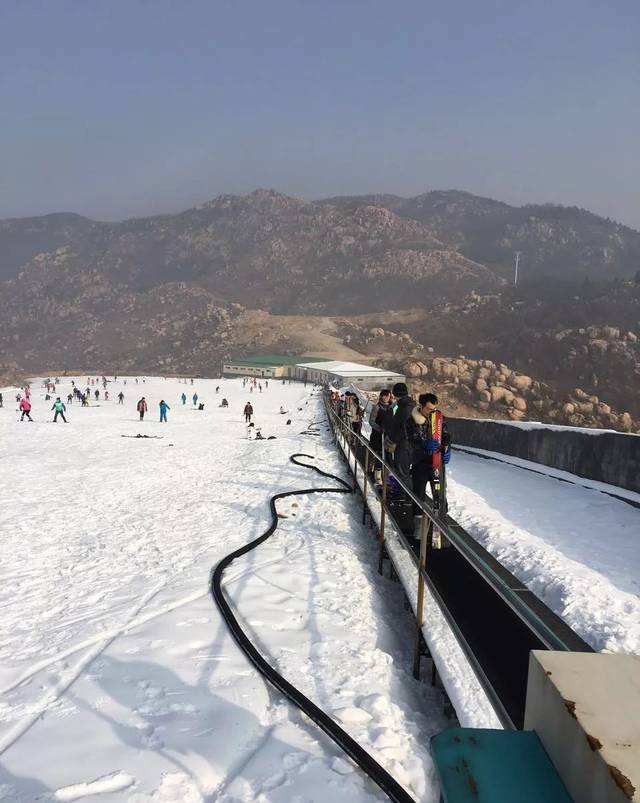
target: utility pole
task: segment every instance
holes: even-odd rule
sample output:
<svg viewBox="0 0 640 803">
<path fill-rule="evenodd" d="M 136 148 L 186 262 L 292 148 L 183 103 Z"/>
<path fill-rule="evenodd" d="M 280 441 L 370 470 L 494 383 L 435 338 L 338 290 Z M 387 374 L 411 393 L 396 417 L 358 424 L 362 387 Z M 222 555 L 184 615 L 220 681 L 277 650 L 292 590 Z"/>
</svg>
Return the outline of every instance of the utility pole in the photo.
<svg viewBox="0 0 640 803">
<path fill-rule="evenodd" d="M 518 278 L 518 271 L 521 252 L 517 250 L 516 255 L 515 263 L 514 282 L 514 286 L 518 285 L 517 284 Z"/>
</svg>

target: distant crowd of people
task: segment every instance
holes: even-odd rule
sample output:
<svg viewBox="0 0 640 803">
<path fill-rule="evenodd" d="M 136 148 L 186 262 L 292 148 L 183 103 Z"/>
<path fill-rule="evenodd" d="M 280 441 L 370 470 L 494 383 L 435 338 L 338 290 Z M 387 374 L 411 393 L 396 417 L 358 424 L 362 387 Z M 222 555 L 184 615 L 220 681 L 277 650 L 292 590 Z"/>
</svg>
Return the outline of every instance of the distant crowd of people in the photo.
<svg viewBox="0 0 640 803">
<path fill-rule="evenodd" d="M 59 417 L 63 422 L 68 423 L 66 416 L 67 406 L 77 402 L 83 407 L 88 407 L 92 396 L 95 402 L 102 400 L 108 403 L 110 396 L 108 385 L 110 381 L 117 382 L 118 378 L 116 374 L 112 380 L 108 380 L 106 376 L 96 377 L 87 377 L 86 388 L 81 389 L 75 380 L 71 379 L 71 391 L 66 395 L 66 405 L 60 396 L 56 396 L 50 409 L 54 413 L 52 422 L 57 422 Z M 30 384 L 25 384 L 21 391 L 16 394 L 16 401 L 20 415 L 20 422 L 27 420 L 33 422 L 32 390 Z M 44 401 L 51 401 L 60 382 L 59 377 L 54 380 L 47 378 L 41 386 L 45 390 Z M 139 420 L 143 420 L 149 408 L 146 399 L 143 395 L 136 404 Z M 159 417 L 160 423 L 167 423 L 167 412 L 171 409 L 168 403 L 163 399 L 159 403 Z M 198 410 L 204 410 L 204 405 L 195 391 L 191 400 Z M 119 405 L 124 405 L 125 397 L 124 390 L 120 390 L 116 397 Z M 134 380 L 136 385 L 146 383 L 145 377 L 140 380 L 137 376 Z M 0 392 L 0 409 L 4 406 L 4 395 Z M 186 394 L 181 395 L 183 405 L 187 399 Z M 229 406 L 227 400 L 223 398 L 223 407 Z M 127 385 L 127 379 L 122 379 L 123 385 Z M 219 393 L 220 387 L 216 386 L 216 393 Z M 194 379 L 189 381 L 193 385 Z M 102 384 L 102 393 L 99 389 Z"/>
<path fill-rule="evenodd" d="M 92 398 L 94 403 L 102 401 L 107 402 L 111 399 L 108 387 L 110 382 L 117 382 L 117 375 L 111 380 L 104 376 L 99 377 L 87 377 L 86 388 L 81 389 L 75 380 L 71 380 L 71 390 L 66 397 L 66 405 L 60 396 L 56 396 L 51 407 L 54 423 L 60 419 L 67 424 L 67 406 L 76 402 L 87 408 Z M 33 422 L 32 388 L 27 384 L 15 395 L 21 422 L 25 420 Z M 264 379 L 260 381 L 256 378 L 244 377 L 242 387 L 252 393 L 256 390 L 260 393 L 269 388 L 269 381 Z M 54 380 L 47 378 L 42 385 L 45 401 L 51 401 L 60 382 L 59 377 Z M 145 396 L 141 396 L 136 403 L 136 409 L 140 421 L 144 420 L 149 410 L 148 402 Z M 172 409 L 166 400 L 161 399 L 158 405 L 160 423 L 168 423 L 168 412 Z M 243 411 L 245 423 L 251 426 L 254 412 L 252 404 L 247 402 Z M 204 411 L 205 404 L 194 389 L 191 400 L 196 411 Z M 116 395 L 117 405 L 125 405 L 125 392 L 121 389 Z M 229 401 L 223 397 L 218 407 L 225 409 L 229 408 Z M 187 405 L 188 398 L 186 393 L 182 392 L 179 398 L 183 406 Z M 134 378 L 135 385 L 146 384 L 146 379 Z M 193 385 L 195 380 L 179 379 L 181 383 Z M 0 392 L 0 409 L 4 406 L 4 395 Z M 215 388 L 216 395 L 220 394 L 221 388 L 219 384 Z M 122 385 L 127 385 L 127 379 L 121 378 Z M 250 437 L 256 434 L 250 432 Z"/>
</svg>

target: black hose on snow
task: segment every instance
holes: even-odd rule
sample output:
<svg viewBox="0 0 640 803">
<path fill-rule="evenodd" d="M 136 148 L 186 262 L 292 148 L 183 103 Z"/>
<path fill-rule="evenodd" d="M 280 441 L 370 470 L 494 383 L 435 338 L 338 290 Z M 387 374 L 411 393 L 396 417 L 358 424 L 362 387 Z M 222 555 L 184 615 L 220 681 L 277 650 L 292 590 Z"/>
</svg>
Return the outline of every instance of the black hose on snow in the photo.
<svg viewBox="0 0 640 803">
<path fill-rule="evenodd" d="M 306 429 L 301 432 L 300 435 L 320 436 L 321 434 L 318 429 L 320 423 L 313 421 L 308 424 Z M 331 477 L 333 475 L 326 475 Z"/>
<path fill-rule="evenodd" d="M 296 459 L 302 457 L 314 459 L 310 454 L 296 453 L 289 458 L 296 465 L 311 469 L 322 476 L 336 481 L 343 487 L 309 488 L 279 493 L 270 498 L 271 524 L 261 536 L 225 556 L 217 565 L 211 576 L 211 593 L 232 635 L 240 648 L 262 676 L 311 719 L 332 739 L 391 800 L 400 803 L 414 803 L 413 799 L 396 780 L 329 716 L 275 670 L 262 656 L 246 635 L 228 603 L 222 589 L 222 580 L 225 571 L 235 559 L 247 553 L 268 539 L 275 531 L 278 525 L 276 502 L 287 497 L 318 493 L 351 493 L 352 489 L 346 481 L 315 466 L 303 463 Z"/>
</svg>

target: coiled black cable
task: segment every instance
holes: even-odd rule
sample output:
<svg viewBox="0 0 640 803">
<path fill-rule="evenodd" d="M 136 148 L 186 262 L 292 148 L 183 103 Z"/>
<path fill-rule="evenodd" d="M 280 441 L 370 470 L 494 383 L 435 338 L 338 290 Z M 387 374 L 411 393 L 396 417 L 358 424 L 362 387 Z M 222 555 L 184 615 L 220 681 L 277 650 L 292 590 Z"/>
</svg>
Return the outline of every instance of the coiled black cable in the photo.
<svg viewBox="0 0 640 803">
<path fill-rule="evenodd" d="M 296 465 L 311 469 L 322 476 L 336 481 L 343 487 L 309 488 L 279 493 L 270 498 L 271 524 L 262 535 L 225 556 L 217 565 L 212 573 L 210 585 L 212 595 L 235 641 L 261 675 L 320 727 L 361 769 L 369 778 L 375 782 L 391 801 L 399 803 L 415 803 L 413 799 L 397 781 L 327 714 L 284 678 L 266 661 L 246 635 L 228 603 L 222 589 L 222 583 L 224 572 L 236 558 L 246 554 L 268 539 L 278 527 L 277 501 L 288 497 L 317 493 L 351 493 L 352 489 L 346 481 L 315 466 L 301 462 L 295 458 L 315 458 L 311 455 L 296 452 L 289 459 Z"/>
</svg>

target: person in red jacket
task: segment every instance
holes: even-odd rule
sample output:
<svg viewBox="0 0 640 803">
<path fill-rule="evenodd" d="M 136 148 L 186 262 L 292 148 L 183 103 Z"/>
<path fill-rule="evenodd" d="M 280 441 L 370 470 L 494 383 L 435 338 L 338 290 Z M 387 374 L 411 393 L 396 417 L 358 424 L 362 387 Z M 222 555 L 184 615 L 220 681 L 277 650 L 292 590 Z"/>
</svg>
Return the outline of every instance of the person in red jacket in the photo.
<svg viewBox="0 0 640 803">
<path fill-rule="evenodd" d="M 33 421 L 30 415 L 30 412 L 32 407 L 29 399 L 25 397 L 20 401 L 19 408 L 21 411 L 21 416 L 20 421 L 23 421 L 25 416 L 27 417 L 29 421 Z"/>
<path fill-rule="evenodd" d="M 148 409 L 147 403 L 144 396 L 142 397 L 137 404 L 137 411 L 139 412 L 140 420 L 141 422 L 144 418 L 144 416 Z"/>
</svg>

